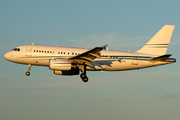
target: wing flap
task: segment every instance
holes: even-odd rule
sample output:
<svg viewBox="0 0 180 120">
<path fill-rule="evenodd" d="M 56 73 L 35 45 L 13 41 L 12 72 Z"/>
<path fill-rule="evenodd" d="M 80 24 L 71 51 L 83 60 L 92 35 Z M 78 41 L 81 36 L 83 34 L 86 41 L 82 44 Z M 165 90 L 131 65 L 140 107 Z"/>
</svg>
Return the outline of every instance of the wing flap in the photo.
<svg viewBox="0 0 180 120">
<path fill-rule="evenodd" d="M 94 59 L 93 59 L 86 57 L 81 57 L 82 59 L 87 60 L 91 62 L 95 62 Z"/>
<path fill-rule="evenodd" d="M 88 54 L 93 56 L 97 58 L 98 57 L 101 55 L 97 55 L 92 53 L 88 53 Z"/>
</svg>

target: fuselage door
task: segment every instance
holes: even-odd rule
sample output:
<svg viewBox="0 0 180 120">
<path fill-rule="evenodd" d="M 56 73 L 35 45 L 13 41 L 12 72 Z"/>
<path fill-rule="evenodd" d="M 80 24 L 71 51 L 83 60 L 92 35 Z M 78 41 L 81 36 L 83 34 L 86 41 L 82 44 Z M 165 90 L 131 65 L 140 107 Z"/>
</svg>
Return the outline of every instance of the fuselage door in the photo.
<svg viewBox="0 0 180 120">
<path fill-rule="evenodd" d="M 26 48 L 26 56 L 27 56 L 31 57 L 32 47 L 32 45 L 29 46 L 29 44 Z"/>
<path fill-rule="evenodd" d="M 138 65 L 138 60 L 137 57 L 138 59 L 138 54 L 133 54 L 132 63 L 132 65 Z"/>
</svg>

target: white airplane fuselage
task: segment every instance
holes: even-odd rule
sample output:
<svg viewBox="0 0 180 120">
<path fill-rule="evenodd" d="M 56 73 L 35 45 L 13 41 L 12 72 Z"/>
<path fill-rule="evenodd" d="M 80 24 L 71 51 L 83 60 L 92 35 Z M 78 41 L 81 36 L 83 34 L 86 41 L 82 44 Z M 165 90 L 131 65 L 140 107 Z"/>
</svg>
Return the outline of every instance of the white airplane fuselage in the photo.
<svg viewBox="0 0 180 120">
<path fill-rule="evenodd" d="M 4 57 L 8 60 L 12 62 L 23 64 L 28 64 L 40 66 L 49 66 L 49 60 L 58 58 L 67 59 L 71 57 L 75 56 L 89 50 L 89 49 L 80 48 L 62 47 L 54 46 L 34 45 L 25 45 L 21 46 L 15 47 L 21 49 L 18 51 L 11 51 L 5 54 Z M 102 66 L 95 68 L 91 68 L 87 66 L 87 70 L 91 70 L 98 71 L 96 70 L 114 71 L 118 71 L 136 69 L 157 66 L 172 63 L 176 61 L 175 59 L 171 58 L 169 58 L 165 61 L 159 61 L 153 62 L 148 60 L 148 59 L 153 57 L 157 57 L 158 55 L 141 54 L 136 52 L 128 52 L 116 51 L 102 50 L 101 53 L 101 57 L 95 59 L 95 67 L 97 65 L 96 64 Z"/>
</svg>

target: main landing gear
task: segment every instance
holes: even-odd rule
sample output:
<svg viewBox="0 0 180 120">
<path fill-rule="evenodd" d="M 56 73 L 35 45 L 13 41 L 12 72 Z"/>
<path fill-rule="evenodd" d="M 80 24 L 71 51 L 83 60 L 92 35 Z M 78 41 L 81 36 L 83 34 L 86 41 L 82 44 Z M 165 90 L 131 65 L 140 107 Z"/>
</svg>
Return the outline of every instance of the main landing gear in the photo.
<svg viewBox="0 0 180 120">
<path fill-rule="evenodd" d="M 78 67 L 80 68 L 82 73 L 81 74 L 80 76 L 83 81 L 84 82 L 88 82 L 88 77 L 86 75 L 86 65 L 82 65 Z"/>
<path fill-rule="evenodd" d="M 84 82 L 88 82 L 88 78 L 85 73 L 82 73 L 80 76 L 83 81 Z"/>
<path fill-rule="evenodd" d="M 25 73 L 28 77 L 30 74 L 31 64 L 28 64 L 28 71 Z"/>
</svg>

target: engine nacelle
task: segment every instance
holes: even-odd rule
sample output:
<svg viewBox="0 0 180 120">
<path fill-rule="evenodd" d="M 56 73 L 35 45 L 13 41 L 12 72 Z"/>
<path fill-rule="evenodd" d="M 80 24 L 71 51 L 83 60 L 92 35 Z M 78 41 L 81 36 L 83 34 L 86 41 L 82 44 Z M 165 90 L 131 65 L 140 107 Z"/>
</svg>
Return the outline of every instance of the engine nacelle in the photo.
<svg viewBox="0 0 180 120">
<path fill-rule="evenodd" d="M 54 70 L 54 74 L 61 75 L 79 75 L 79 69 L 73 69 L 75 70 L 64 71 Z"/>
<path fill-rule="evenodd" d="M 72 65 L 71 62 L 70 62 L 63 60 L 59 60 L 53 59 L 51 60 L 50 60 L 49 64 L 49 68 L 53 70 L 63 70 L 61 71 L 65 70 L 66 71 L 71 70 Z"/>
</svg>

